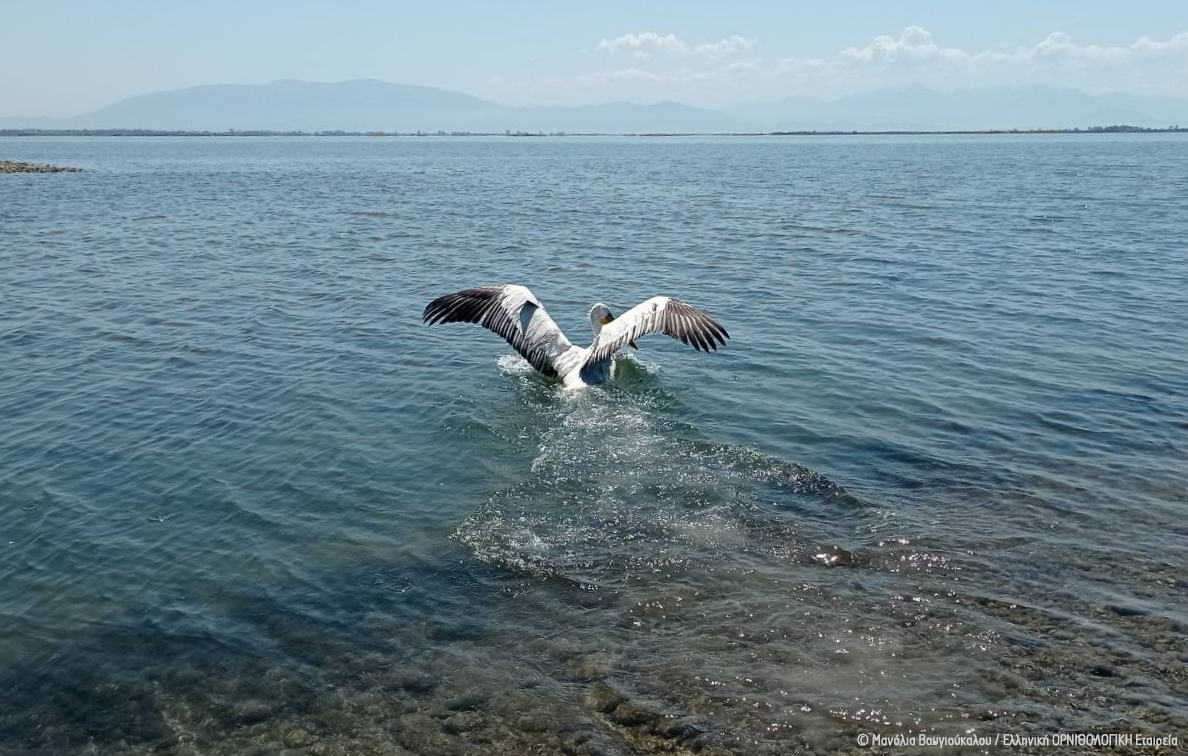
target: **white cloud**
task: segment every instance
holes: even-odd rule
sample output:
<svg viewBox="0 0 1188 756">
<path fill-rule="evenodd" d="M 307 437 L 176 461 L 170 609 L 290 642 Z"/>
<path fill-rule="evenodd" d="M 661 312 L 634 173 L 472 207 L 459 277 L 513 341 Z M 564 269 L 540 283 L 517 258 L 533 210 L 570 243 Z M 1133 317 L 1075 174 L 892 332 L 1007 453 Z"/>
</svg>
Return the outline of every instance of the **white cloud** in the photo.
<svg viewBox="0 0 1188 756">
<path fill-rule="evenodd" d="M 732 35 L 716 42 L 706 43 L 694 47 L 692 51 L 695 54 L 707 55 L 715 57 L 731 54 L 749 49 L 756 44 L 756 40 L 742 37 L 738 35 Z"/>
<path fill-rule="evenodd" d="M 834 69 L 842 71 L 865 67 L 876 68 L 907 68 L 938 73 L 954 70 L 1001 68 L 1013 65 L 1066 63 L 1122 66 L 1145 62 L 1181 59 L 1188 64 L 1188 32 L 1178 33 L 1163 41 L 1145 36 L 1126 46 L 1106 46 L 1078 43 L 1068 34 L 1056 30 L 1035 45 L 1010 51 L 994 50 L 968 50 L 940 45 L 928 30 L 911 24 L 897 36 L 880 35 L 864 46 L 847 47 L 830 57 L 787 57 L 770 61 L 749 60 L 747 66 L 753 69 L 762 65 L 776 71 L 790 72 L 804 70 Z M 672 34 L 644 32 L 626 34 L 613 39 L 602 39 L 596 48 L 610 53 L 630 52 L 643 61 L 658 53 L 673 56 L 698 56 L 711 65 L 714 60 L 748 51 L 757 44 L 755 40 L 733 34 L 718 41 L 693 45 Z"/>
<path fill-rule="evenodd" d="M 913 25 L 906 28 L 898 39 L 885 35 L 878 36 L 870 44 L 860 48 L 852 47 L 842 50 L 839 55 L 840 60 L 845 63 L 894 65 L 901 64 L 918 65 L 962 63 L 967 62 L 970 56 L 967 52 L 958 48 L 944 48 L 935 43 L 930 32 L 918 26 Z"/>
<path fill-rule="evenodd" d="M 603 50 L 613 53 L 620 51 L 628 51 L 640 53 L 662 52 L 671 53 L 682 53 L 688 51 L 688 45 L 673 34 L 659 34 L 652 32 L 645 32 L 639 34 L 629 33 L 614 39 L 602 39 L 597 46 L 597 50 Z"/>
<path fill-rule="evenodd" d="M 1079 62 L 1113 64 L 1128 62 L 1181 57 L 1188 61 L 1188 32 L 1181 32 L 1162 42 L 1145 36 L 1128 46 L 1077 45 L 1070 35 L 1055 31 L 1033 48 L 1020 54 L 1023 59 L 1052 60 L 1074 60 Z"/>
<path fill-rule="evenodd" d="M 1061 63 L 1065 62 L 1119 66 L 1156 59 L 1183 58 L 1188 62 L 1188 32 L 1179 33 L 1162 42 L 1145 36 L 1128 46 L 1080 45 L 1068 34 L 1056 30 L 1034 46 L 1007 52 L 989 50 L 973 51 L 937 45 L 930 32 L 918 26 L 908 26 L 897 39 L 887 35 L 878 36 L 866 46 L 846 48 L 839 53 L 838 61 L 852 65 L 901 66 L 932 67 L 936 69 L 1035 63 Z"/>
<path fill-rule="evenodd" d="M 1033 44 L 1014 48 L 970 49 L 945 45 L 924 27 L 912 25 L 896 35 L 879 35 L 865 44 L 846 47 L 827 55 L 756 56 L 756 40 L 734 34 L 715 41 L 694 44 L 670 33 L 642 32 L 599 41 L 596 47 L 616 63 L 568 76 L 546 76 L 497 84 L 488 93 L 492 98 L 528 102 L 574 103 L 624 99 L 638 101 L 679 100 L 694 104 L 711 105 L 803 95 L 831 98 L 863 90 L 918 84 L 944 89 L 983 86 L 1033 84 L 1071 87 L 1093 92 L 1120 91 L 1188 97 L 1188 30 L 1160 39 L 1144 36 L 1129 44 L 1109 46 L 1081 42 L 1057 30 Z"/>
<path fill-rule="evenodd" d="M 736 35 L 731 35 L 715 42 L 691 45 L 673 34 L 661 34 L 653 32 L 629 33 L 613 39 L 601 39 L 596 49 L 613 53 L 624 51 L 635 53 L 637 57 L 647 58 L 654 53 L 661 53 L 673 55 L 696 55 L 712 57 L 720 57 L 748 49 L 756 44 L 755 40 Z"/>
<path fill-rule="evenodd" d="M 1142 37 L 1129 47 L 1138 56 L 1172 54 L 1183 55 L 1188 54 L 1188 30 L 1174 35 L 1166 42 L 1155 41 L 1146 36 Z"/>
</svg>

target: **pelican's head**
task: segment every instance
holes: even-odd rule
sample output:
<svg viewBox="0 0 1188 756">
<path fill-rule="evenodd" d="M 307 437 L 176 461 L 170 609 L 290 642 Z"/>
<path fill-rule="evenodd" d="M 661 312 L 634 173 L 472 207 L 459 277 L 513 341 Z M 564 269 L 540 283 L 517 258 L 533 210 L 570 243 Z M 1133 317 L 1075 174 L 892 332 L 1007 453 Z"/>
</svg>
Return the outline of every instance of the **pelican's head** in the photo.
<svg viewBox="0 0 1188 756">
<path fill-rule="evenodd" d="M 600 302 L 593 305 L 589 312 L 589 316 L 592 328 L 595 335 L 599 333 L 602 327 L 612 321 L 614 317 L 608 307 L 604 304 Z"/>
</svg>

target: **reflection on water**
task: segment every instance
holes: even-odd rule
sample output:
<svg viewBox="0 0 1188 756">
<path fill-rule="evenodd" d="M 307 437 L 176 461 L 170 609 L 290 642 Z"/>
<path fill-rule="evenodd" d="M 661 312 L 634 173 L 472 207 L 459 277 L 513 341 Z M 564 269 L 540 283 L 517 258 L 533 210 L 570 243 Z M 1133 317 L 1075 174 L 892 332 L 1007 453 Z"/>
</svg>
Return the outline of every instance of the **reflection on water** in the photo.
<svg viewBox="0 0 1188 756">
<path fill-rule="evenodd" d="M 1185 551 L 1186 306 L 1182 249 L 1184 150 L 1173 138 L 1021 139 L 1008 140 L 263 140 L 28 140 L 3 143 L 15 158 L 86 166 L 86 174 L 14 177 L 0 189 L 0 345 L 0 754 L 491 754 L 765 754 L 859 752 L 857 733 L 1187 732 Z M 712 357 L 654 338 L 617 362 L 615 386 L 563 393 L 480 328 L 422 329 L 419 310 L 430 297 L 467 285 L 520 279 L 524 274 L 566 331 L 580 333 L 588 294 L 621 309 L 659 291 L 683 294 L 722 318 L 735 338 Z M 1141 182 L 1118 165 L 1147 166 Z"/>
</svg>

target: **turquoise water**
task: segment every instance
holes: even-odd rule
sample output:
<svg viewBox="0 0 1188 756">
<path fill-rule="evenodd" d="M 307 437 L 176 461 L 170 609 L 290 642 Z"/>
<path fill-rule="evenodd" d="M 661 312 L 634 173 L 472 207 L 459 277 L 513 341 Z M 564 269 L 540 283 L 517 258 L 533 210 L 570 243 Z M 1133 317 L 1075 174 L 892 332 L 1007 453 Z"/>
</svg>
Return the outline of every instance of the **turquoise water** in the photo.
<svg viewBox="0 0 1188 756">
<path fill-rule="evenodd" d="M 0 139 L 0 157 L 84 167 L 84 174 L 0 175 L 0 752 L 7 753 L 790 753 L 858 750 L 858 732 L 960 734 L 1093 730 L 1188 734 L 1188 348 L 1188 142 L 1180 135 L 630 139 Z M 534 374 L 499 338 L 472 325 L 423 327 L 419 315 L 429 299 L 463 287 L 503 281 L 528 284 L 575 342 L 588 339 L 587 307 L 600 299 L 617 312 L 659 292 L 679 296 L 720 318 L 733 339 L 710 356 L 655 335 L 619 363 L 618 385 L 570 394 Z"/>
</svg>

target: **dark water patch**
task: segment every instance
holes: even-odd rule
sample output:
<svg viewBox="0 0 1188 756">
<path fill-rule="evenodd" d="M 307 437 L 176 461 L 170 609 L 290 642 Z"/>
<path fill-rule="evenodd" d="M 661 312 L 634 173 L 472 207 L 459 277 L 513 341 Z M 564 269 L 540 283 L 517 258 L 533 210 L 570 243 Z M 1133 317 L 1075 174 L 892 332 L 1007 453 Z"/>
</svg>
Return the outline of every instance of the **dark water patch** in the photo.
<svg viewBox="0 0 1188 756">
<path fill-rule="evenodd" d="M 482 753 L 491 750 L 572 749 L 582 742 L 601 742 L 612 748 L 621 740 L 586 714 L 566 678 L 564 664 L 544 664 L 517 685 L 525 670 L 509 658 L 496 660 L 515 646 L 497 621 L 481 632 L 472 625 L 490 609 L 510 620 L 515 609 L 498 593 L 474 592 L 478 584 L 462 579 L 470 598 L 451 623 L 440 590 L 461 577 L 431 570 L 413 575 L 417 588 L 396 600 L 389 594 L 359 589 L 349 575 L 339 577 L 334 607 L 308 604 L 309 594 L 299 591 L 284 599 L 270 594 L 209 592 L 200 613 L 188 612 L 147 625 L 128 615 L 49 652 L 52 664 L 39 653 L 6 671 L 0 684 L 6 692 L 0 740 L 5 753 L 155 753 L 194 749 L 208 753 L 240 753 L 252 748 L 310 747 L 329 753 Z"/>
</svg>

